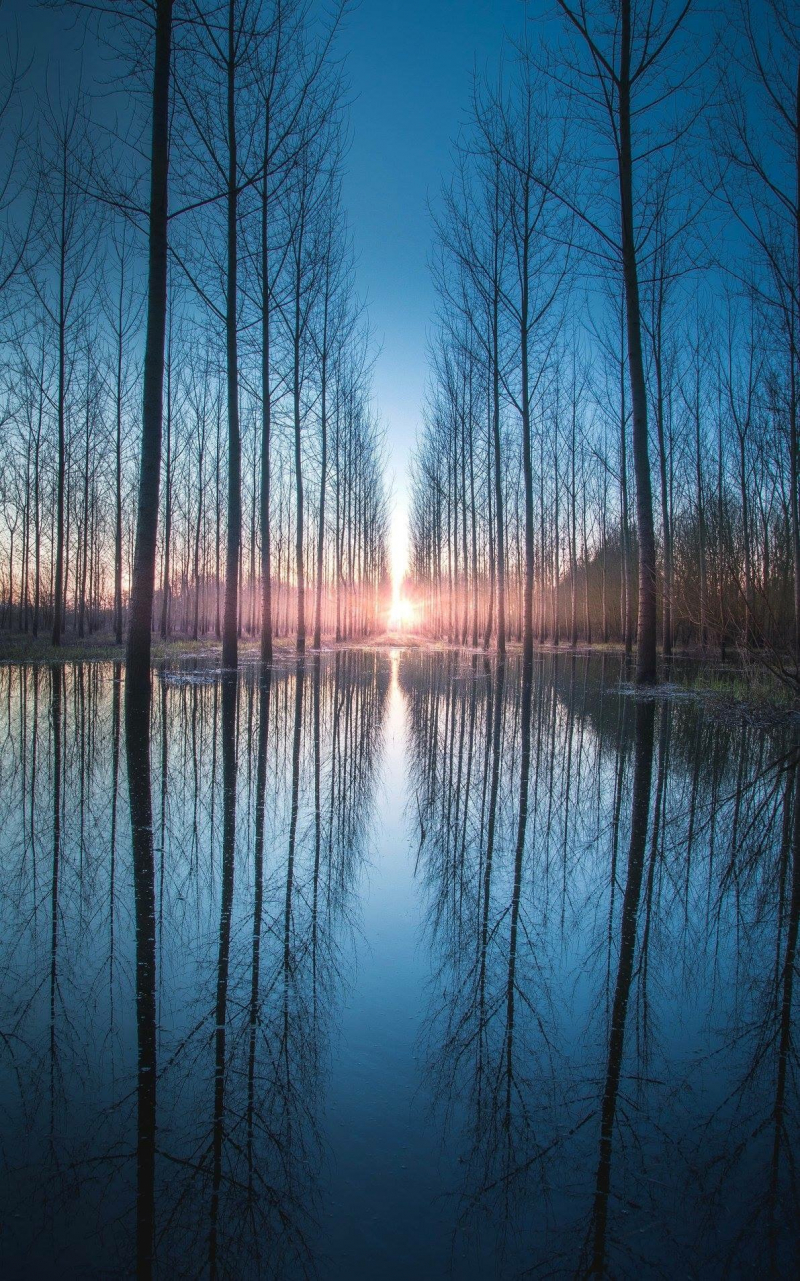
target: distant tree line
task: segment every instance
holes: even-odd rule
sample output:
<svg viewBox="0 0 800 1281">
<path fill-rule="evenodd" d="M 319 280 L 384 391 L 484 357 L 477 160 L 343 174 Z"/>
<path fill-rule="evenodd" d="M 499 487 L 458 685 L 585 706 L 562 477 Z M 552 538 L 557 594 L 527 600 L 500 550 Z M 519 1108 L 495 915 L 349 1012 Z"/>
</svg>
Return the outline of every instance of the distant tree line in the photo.
<svg viewBox="0 0 800 1281">
<path fill-rule="evenodd" d="M 347 136 L 344 84 L 335 44 L 344 6 L 328 11 L 303 0 L 162 0 L 151 6 L 132 0 L 100 16 L 96 38 L 122 72 L 120 117 L 110 125 L 108 59 L 86 60 L 91 84 L 50 77 L 31 107 L 31 68 L 12 55 L 5 74 L 2 230 L 0 257 L 0 627 L 61 639 L 110 629 L 121 643 L 138 579 L 141 628 L 166 636 L 224 637 L 226 662 L 235 663 L 238 636 L 259 637 L 266 658 L 274 637 L 294 635 L 298 643 L 364 635 L 377 627 L 387 588 L 387 507 L 383 437 L 371 403 L 371 335 L 354 286 L 353 253 L 340 195 Z"/>
<path fill-rule="evenodd" d="M 433 272 L 439 301 L 425 418 L 413 460 L 409 582 L 426 629 L 453 642 L 504 648 L 509 637 L 521 640 L 528 655 L 534 643 L 616 642 L 636 651 L 638 680 L 654 679 L 657 642 L 667 657 L 678 644 L 724 655 L 735 647 L 759 648 L 796 672 L 800 648 L 800 538 L 798 516 L 798 420 L 800 304 L 800 24 L 785 0 L 741 0 L 728 10 L 722 34 L 690 3 L 639 6 L 631 0 L 557 0 L 563 24 L 559 46 L 513 45 L 496 76 L 479 77 L 437 216 Z"/>
</svg>

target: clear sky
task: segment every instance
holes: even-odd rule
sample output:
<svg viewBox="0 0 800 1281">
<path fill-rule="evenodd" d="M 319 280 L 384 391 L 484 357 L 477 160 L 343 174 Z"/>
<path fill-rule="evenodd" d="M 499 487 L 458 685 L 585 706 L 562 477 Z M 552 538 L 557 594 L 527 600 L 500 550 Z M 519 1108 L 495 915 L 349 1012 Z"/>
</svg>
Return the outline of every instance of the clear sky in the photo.
<svg viewBox="0 0 800 1281">
<path fill-rule="evenodd" d="M 505 33 L 520 34 L 526 7 L 523 0 L 361 0 L 348 17 L 342 39 L 351 91 L 352 144 L 348 159 L 344 194 L 353 231 L 360 291 L 366 294 L 373 328 L 381 350 L 375 369 L 375 399 L 387 432 L 396 502 L 392 534 L 392 555 L 396 573 L 405 555 L 406 483 L 407 466 L 420 418 L 426 380 L 426 341 L 436 302 L 427 266 L 433 231 L 427 201 L 436 201 L 443 177 L 451 170 L 451 146 L 468 109 L 473 68 L 483 69 L 495 65 Z"/>
</svg>

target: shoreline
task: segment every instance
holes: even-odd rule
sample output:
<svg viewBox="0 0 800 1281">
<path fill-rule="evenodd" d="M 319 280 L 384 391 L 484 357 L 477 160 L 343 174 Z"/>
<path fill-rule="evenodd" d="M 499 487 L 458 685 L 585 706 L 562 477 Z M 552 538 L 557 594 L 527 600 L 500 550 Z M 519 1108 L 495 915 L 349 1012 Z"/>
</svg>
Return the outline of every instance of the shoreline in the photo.
<svg viewBox="0 0 800 1281">
<path fill-rule="evenodd" d="M 736 657 L 724 660 L 691 648 L 673 653 L 663 679 L 651 689 L 657 697 L 702 699 L 717 714 L 747 715 L 765 723 L 800 716 L 800 697 L 764 666 L 746 666 Z M 125 644 L 117 645 L 108 635 L 68 640 L 56 649 L 47 638 L 7 632 L 0 635 L 0 665 L 78 663 L 125 663 Z M 355 650 L 382 652 L 399 649 L 410 652 L 457 653 L 467 658 L 496 659 L 498 651 L 438 641 L 412 632 L 392 631 L 375 636 L 338 642 L 326 639 L 318 651 L 307 644 L 305 657 Z M 223 644 L 214 637 L 196 641 L 180 638 L 165 641 L 153 638 L 152 667 L 192 659 L 220 663 Z M 626 659 L 622 644 L 583 644 L 571 645 L 536 644 L 535 655 L 562 655 L 566 658 L 601 658 L 605 656 Z M 298 658 L 294 637 L 283 637 L 273 642 L 273 664 L 282 667 Z M 259 641 L 247 638 L 239 642 L 239 663 L 249 666 L 259 661 Z M 507 657 L 518 657 L 522 650 L 521 642 L 513 641 L 507 644 Z M 630 693 L 646 697 L 650 690 L 636 688 L 631 681 Z M 675 680 L 680 673 L 691 679 Z M 658 657 L 663 671 L 664 658 Z M 635 656 L 627 655 L 632 665 Z"/>
<path fill-rule="evenodd" d="M 125 661 L 125 641 L 118 645 L 107 633 L 81 639 L 66 637 L 60 647 L 53 647 L 48 635 L 34 638 L 28 633 L 0 632 L 0 661 Z M 490 658 L 497 657 L 496 647 L 473 646 L 430 637 L 424 634 L 404 631 L 387 631 L 373 636 L 337 641 L 325 637 L 318 652 L 307 639 L 305 651 L 306 655 L 357 649 L 422 649 L 434 652 L 453 652 Z M 215 637 L 194 640 L 178 636 L 165 641 L 154 636 L 152 642 L 152 658 L 154 663 L 172 657 L 214 657 L 222 653 L 222 640 Z M 534 643 L 534 654 L 560 654 L 581 656 L 604 655 L 625 656 L 623 644 L 615 642 L 585 642 L 555 644 L 549 641 Z M 735 659 L 721 660 L 709 651 L 687 648 L 674 651 L 670 662 L 693 662 L 711 665 L 717 670 L 740 670 Z M 273 652 L 280 657 L 295 656 L 297 652 L 295 638 L 291 636 L 273 639 Z M 259 640 L 247 637 L 239 639 L 239 655 L 250 660 L 259 653 Z M 522 641 L 507 640 L 506 654 L 513 657 L 522 653 Z M 635 659 L 635 651 L 627 656 L 632 663 Z M 659 663 L 664 661 L 659 653 Z"/>
</svg>

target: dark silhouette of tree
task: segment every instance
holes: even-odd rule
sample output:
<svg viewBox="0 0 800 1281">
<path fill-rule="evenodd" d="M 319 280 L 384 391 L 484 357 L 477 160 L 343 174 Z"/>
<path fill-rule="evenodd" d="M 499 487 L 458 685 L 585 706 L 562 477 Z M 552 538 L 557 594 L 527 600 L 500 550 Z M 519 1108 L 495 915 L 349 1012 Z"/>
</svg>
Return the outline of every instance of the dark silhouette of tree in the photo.
<svg viewBox="0 0 800 1281">
<path fill-rule="evenodd" d="M 173 11 L 173 0 L 156 0 L 153 54 L 152 105 L 150 154 L 150 186 L 148 220 L 148 273 L 146 335 L 143 377 L 143 405 L 138 504 L 126 658 L 129 681 L 146 674 L 149 683 L 152 608 L 155 583 L 156 556 L 162 429 L 164 360 L 167 305 L 168 209 L 170 75 Z M 131 696 L 126 682 L 126 699 Z"/>
</svg>

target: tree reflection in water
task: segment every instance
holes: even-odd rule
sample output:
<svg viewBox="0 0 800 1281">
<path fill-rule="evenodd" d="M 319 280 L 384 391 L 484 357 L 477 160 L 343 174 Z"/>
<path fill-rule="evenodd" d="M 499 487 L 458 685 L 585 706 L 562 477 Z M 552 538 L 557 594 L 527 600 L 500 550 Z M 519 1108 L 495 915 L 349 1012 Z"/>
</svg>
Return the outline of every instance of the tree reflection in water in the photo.
<svg viewBox="0 0 800 1281">
<path fill-rule="evenodd" d="M 625 675 L 613 659 L 585 661 L 558 655 L 540 657 L 529 676 L 517 667 L 409 653 L 400 666 L 409 709 L 409 766 L 432 967 L 430 1007 L 421 1045 L 447 1126 L 460 1154 L 455 1239 L 465 1239 L 475 1275 L 660 1275 L 791 1274 L 798 1260 L 798 1207 L 791 1153 L 797 1138 L 797 1057 L 794 998 L 800 865 L 797 738 L 790 727 L 757 732 L 743 723 L 715 720 L 688 698 L 641 698 L 619 689 Z M 464 784 L 472 759 L 482 763 L 471 784 Z"/>
<path fill-rule="evenodd" d="M 354 895 L 368 834 L 389 666 L 370 655 L 342 655 L 261 676 L 254 669 L 233 677 L 199 669 L 159 672 L 152 701 L 147 690 L 125 700 L 125 751 L 120 751 L 120 672 L 110 667 L 52 667 L 44 707 L 40 669 L 3 669 L 2 846 L 5 872 L 2 901 L 3 1188 L 13 1234 L 3 1247 L 13 1275 L 47 1275 L 54 1259 L 65 1275 L 303 1275 L 311 1272 L 321 1146 L 319 1120 L 331 1019 L 346 983 L 356 914 Z M 126 768 L 130 806 L 117 796 L 121 769 Z M 46 867 L 40 855 L 49 826 L 52 853 Z"/>
<path fill-rule="evenodd" d="M 454 1276 L 792 1274 L 798 1261 L 796 972 L 800 897 L 800 758 L 796 728 L 714 717 L 688 696 L 634 696 L 615 657 L 539 656 L 528 669 L 471 655 L 409 651 L 398 658 L 407 768 L 407 846 L 393 853 L 417 867 L 407 910 L 418 917 L 431 971 L 418 1047 L 408 1179 L 417 1179 L 414 1136 L 440 1124 L 444 1141 L 436 1191 L 448 1193 L 440 1230 L 453 1238 Z M 343 651 L 231 676 L 194 663 L 155 672 L 152 692 L 126 690 L 119 665 L 0 667 L 0 1018 L 4 1264 L 8 1275 L 338 1276 L 323 1229 L 332 1193 L 357 1199 L 368 1231 L 380 1186 L 337 1187 L 324 1102 L 341 1009 L 358 978 L 353 966 L 368 862 L 380 879 L 380 788 L 399 785 L 380 764 L 391 664 L 381 654 Z M 393 1142 L 396 1080 L 375 1078 L 374 1151 Z M 416 1258 L 441 1258 L 437 1243 L 421 1238 Z"/>
<path fill-rule="evenodd" d="M 129 790 L 134 896 L 136 1027 L 137 1031 L 137 1098 L 136 1265 L 137 1277 L 152 1277 L 155 1222 L 155 1172 L 157 1105 L 157 1059 L 155 875 L 150 761 L 151 682 L 148 672 L 143 680 L 140 674 L 126 686 L 125 711 L 128 786 Z M 116 815 L 116 785 L 118 764 L 115 747 L 112 768 L 112 824 Z M 120 677 L 115 673 L 112 735 L 116 732 L 118 713 L 115 701 Z M 109 953 L 109 970 L 113 964 L 113 945 Z"/>
</svg>

